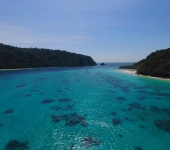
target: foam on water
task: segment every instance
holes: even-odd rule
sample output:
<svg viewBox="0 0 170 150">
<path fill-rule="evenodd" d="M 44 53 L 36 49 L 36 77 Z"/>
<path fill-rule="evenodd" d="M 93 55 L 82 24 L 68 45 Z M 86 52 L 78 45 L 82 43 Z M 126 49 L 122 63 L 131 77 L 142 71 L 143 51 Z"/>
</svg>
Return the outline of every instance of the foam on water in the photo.
<svg viewBox="0 0 170 150">
<path fill-rule="evenodd" d="M 158 128 L 154 123 L 155 120 L 162 119 L 170 120 L 170 82 L 168 81 L 146 78 L 120 72 L 117 68 L 118 64 L 114 66 L 106 66 L 71 68 L 47 68 L 24 70 L 0 71 L 0 133 L 0 149 L 4 149 L 5 145 L 12 140 L 17 140 L 23 142 L 28 141 L 28 146 L 30 150 L 65 150 L 74 149 L 79 150 L 88 149 L 92 150 L 96 149 L 107 150 L 133 150 L 139 146 L 144 150 L 165 150 L 169 149 L 170 145 L 169 141 L 170 137 L 170 133 L 163 129 Z"/>
</svg>

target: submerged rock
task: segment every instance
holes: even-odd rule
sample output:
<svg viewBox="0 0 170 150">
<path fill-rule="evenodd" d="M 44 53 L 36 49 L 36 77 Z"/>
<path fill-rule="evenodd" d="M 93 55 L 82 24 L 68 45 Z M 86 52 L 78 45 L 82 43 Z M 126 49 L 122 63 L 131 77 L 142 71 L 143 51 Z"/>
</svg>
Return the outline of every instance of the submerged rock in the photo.
<svg viewBox="0 0 170 150">
<path fill-rule="evenodd" d="M 57 123 L 61 121 L 62 120 L 66 121 L 65 122 L 65 126 L 69 126 L 72 127 L 78 124 L 81 124 L 83 126 L 87 126 L 88 124 L 85 118 L 86 117 L 81 116 L 77 113 L 76 112 L 69 115 L 59 115 L 61 116 L 56 115 L 52 115 L 51 117 L 53 122 Z"/>
<path fill-rule="evenodd" d="M 145 109 L 141 104 L 137 103 L 130 103 L 129 106 L 133 108 L 145 110 Z"/>
<path fill-rule="evenodd" d="M 120 119 L 115 118 L 113 119 L 112 120 L 112 124 L 116 126 L 122 123 Z"/>
<path fill-rule="evenodd" d="M 164 130 L 165 131 L 170 133 L 170 120 L 163 120 L 159 119 L 161 120 L 156 120 L 154 121 L 154 125 L 160 129 Z"/>
<path fill-rule="evenodd" d="M 127 100 L 123 97 L 117 97 L 118 102 L 119 101 L 122 101 Z"/>
<path fill-rule="evenodd" d="M 9 141 L 5 147 L 5 150 L 24 150 L 28 149 L 28 145 L 27 147 L 28 143 L 27 141 L 23 142 L 21 142 L 17 140 L 11 140 L 10 143 Z"/>
<path fill-rule="evenodd" d="M 61 102 L 70 102 L 72 100 L 69 98 L 62 98 L 57 101 Z"/>
<path fill-rule="evenodd" d="M 25 94 L 25 97 L 30 97 L 32 95 L 30 94 Z"/>
<path fill-rule="evenodd" d="M 82 147 L 89 148 L 91 148 L 93 146 L 98 146 L 102 143 L 101 142 L 100 140 L 95 140 L 94 138 L 87 136 L 83 138 L 82 143 Z"/>
<path fill-rule="evenodd" d="M 56 100 L 46 99 L 41 102 L 43 104 L 47 104 L 55 101 Z"/>
<path fill-rule="evenodd" d="M 110 114 L 114 116 L 117 115 L 117 112 L 111 112 Z"/>
<path fill-rule="evenodd" d="M 121 138 L 124 136 L 121 134 L 117 135 Z"/>
<path fill-rule="evenodd" d="M 105 63 L 101 63 L 100 65 L 105 65 Z"/>
<path fill-rule="evenodd" d="M 138 147 L 135 148 L 135 150 L 144 150 L 142 148 L 138 146 Z"/>
<path fill-rule="evenodd" d="M 15 111 L 11 109 L 7 109 L 9 110 L 4 111 L 4 114 L 9 114 L 14 112 Z"/>
</svg>

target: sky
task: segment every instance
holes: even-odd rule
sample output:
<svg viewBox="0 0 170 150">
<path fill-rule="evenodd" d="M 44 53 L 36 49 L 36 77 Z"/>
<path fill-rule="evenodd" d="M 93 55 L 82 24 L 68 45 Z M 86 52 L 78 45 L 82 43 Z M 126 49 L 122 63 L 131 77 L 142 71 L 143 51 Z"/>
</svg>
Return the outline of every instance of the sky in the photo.
<svg viewBox="0 0 170 150">
<path fill-rule="evenodd" d="M 0 43 L 20 47 L 32 47 L 64 50 L 90 56 L 97 62 L 136 62 L 144 58 L 152 52 L 157 50 L 169 48 L 170 44 L 170 0 L 14 0 L 0 0 Z"/>
</svg>

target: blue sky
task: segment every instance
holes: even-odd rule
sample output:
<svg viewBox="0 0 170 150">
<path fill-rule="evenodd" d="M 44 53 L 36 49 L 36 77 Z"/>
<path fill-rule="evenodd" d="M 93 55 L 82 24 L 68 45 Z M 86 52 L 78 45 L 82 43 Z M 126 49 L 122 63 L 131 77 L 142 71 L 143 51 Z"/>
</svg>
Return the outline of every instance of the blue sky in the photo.
<svg viewBox="0 0 170 150">
<path fill-rule="evenodd" d="M 14 0 L 0 0 L 0 43 L 21 47 L 35 47 L 42 48 L 59 49 L 91 56 L 96 62 L 135 62 L 144 58 L 153 51 L 170 47 L 170 0 Z"/>
</svg>

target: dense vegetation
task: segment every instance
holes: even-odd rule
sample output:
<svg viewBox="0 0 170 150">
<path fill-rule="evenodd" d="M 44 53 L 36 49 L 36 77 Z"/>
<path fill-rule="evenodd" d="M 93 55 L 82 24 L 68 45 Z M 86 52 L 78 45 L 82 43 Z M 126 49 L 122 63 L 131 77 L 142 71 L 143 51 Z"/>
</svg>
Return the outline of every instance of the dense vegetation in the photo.
<svg viewBox="0 0 170 150">
<path fill-rule="evenodd" d="M 136 73 L 138 74 L 151 76 L 156 77 L 166 78 L 170 78 L 170 48 L 162 50 L 158 50 L 155 52 L 153 52 L 144 59 L 135 64 L 131 66 L 122 66 L 119 68 L 124 69 L 136 69 L 137 71 Z"/>
<path fill-rule="evenodd" d="M 79 54 L 72 53 L 64 51 L 58 50 L 43 49 L 35 48 L 20 48 L 2 44 L 0 44 L 0 69 L 28 68 L 45 67 L 49 67 L 66 66 L 70 66 L 74 67 L 79 66 L 91 66 L 96 65 L 96 63 L 91 57 Z"/>
</svg>

